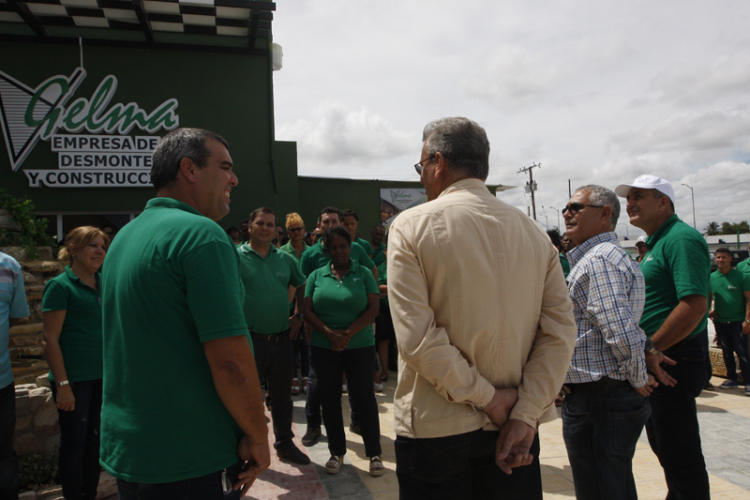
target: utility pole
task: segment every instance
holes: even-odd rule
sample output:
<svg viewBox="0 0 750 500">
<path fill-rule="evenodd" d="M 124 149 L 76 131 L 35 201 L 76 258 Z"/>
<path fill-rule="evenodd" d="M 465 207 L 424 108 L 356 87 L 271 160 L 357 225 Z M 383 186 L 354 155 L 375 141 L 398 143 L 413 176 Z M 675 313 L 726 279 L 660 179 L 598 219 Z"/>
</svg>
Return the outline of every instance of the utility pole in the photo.
<svg viewBox="0 0 750 500">
<path fill-rule="evenodd" d="M 696 226 L 695 208 L 694 195 L 694 187 L 688 184 L 682 183 L 682 185 L 687 187 L 690 189 L 691 193 L 692 211 L 693 221 L 693 225 L 694 229 L 697 229 Z"/>
<path fill-rule="evenodd" d="M 521 168 L 517 173 L 524 173 L 528 172 L 529 176 L 529 180 L 526 184 L 525 188 L 526 192 L 530 193 L 531 197 L 533 215 L 533 219 L 536 220 L 536 212 L 534 191 L 537 189 L 537 186 L 533 179 L 533 168 L 541 168 L 541 163 L 537 162 L 529 166 Z"/>
</svg>

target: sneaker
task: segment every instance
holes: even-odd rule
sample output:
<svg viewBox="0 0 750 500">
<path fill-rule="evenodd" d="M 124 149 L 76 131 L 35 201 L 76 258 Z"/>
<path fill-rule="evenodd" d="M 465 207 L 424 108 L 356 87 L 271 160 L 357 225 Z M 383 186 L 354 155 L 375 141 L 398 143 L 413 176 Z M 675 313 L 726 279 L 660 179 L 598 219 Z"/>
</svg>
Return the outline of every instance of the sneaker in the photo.
<svg viewBox="0 0 750 500">
<path fill-rule="evenodd" d="M 299 465 L 306 465 L 310 463 L 309 457 L 300 450 L 290 441 L 277 448 L 277 454 L 280 459 Z"/>
<path fill-rule="evenodd" d="M 369 471 L 370 476 L 374 477 L 378 477 L 383 475 L 385 471 L 385 468 L 380 457 L 378 456 L 374 456 L 370 458 Z"/>
<path fill-rule="evenodd" d="M 744 392 L 746 396 L 750 396 L 750 385 L 745 385 L 745 387 Z"/>
<path fill-rule="evenodd" d="M 351 423 L 349 427 L 350 432 L 351 432 L 358 435 L 362 435 L 362 433 L 361 426 L 357 423 Z"/>
<path fill-rule="evenodd" d="M 720 385 L 719 386 L 720 389 L 729 389 L 738 387 L 738 382 L 734 380 L 726 380 Z"/>
<path fill-rule="evenodd" d="M 374 385 L 374 390 L 377 392 L 383 392 L 384 388 L 384 384 L 379 382 L 375 382 Z"/>
<path fill-rule="evenodd" d="M 330 474 L 335 474 L 339 473 L 343 462 L 343 456 L 332 455 L 329 459 L 325 464 L 325 470 Z"/>
<path fill-rule="evenodd" d="M 302 444 L 307 447 L 313 446 L 320 440 L 322 435 L 320 427 L 308 427 L 307 431 L 302 438 Z"/>
</svg>

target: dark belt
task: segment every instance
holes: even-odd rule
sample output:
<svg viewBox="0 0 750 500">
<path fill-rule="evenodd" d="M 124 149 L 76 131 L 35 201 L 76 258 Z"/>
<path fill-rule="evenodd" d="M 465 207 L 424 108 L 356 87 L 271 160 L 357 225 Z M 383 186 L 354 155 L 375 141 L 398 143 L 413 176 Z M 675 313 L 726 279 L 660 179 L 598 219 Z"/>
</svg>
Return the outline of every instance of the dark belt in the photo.
<svg viewBox="0 0 750 500">
<path fill-rule="evenodd" d="M 290 329 L 286 329 L 286 330 L 279 332 L 269 334 L 261 333 L 250 331 L 253 341 L 259 340 L 257 341 L 263 340 L 269 343 L 276 343 L 281 341 L 282 339 L 287 338 L 290 331 Z"/>
<path fill-rule="evenodd" d="M 617 380 L 608 377 L 604 377 L 601 379 L 593 382 L 579 383 L 571 383 L 563 385 L 563 392 L 566 394 L 571 394 L 575 392 L 588 391 L 605 391 L 616 387 L 625 385 L 630 386 L 630 382 Z"/>
</svg>

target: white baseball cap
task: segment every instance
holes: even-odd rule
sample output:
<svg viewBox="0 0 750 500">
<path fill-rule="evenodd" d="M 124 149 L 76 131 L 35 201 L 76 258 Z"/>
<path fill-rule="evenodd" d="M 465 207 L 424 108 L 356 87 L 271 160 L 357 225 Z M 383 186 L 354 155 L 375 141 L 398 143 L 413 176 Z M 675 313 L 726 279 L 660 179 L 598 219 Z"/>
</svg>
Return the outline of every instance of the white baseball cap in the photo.
<svg viewBox="0 0 750 500">
<path fill-rule="evenodd" d="M 615 189 L 615 193 L 621 197 L 626 197 L 631 188 L 650 189 L 654 189 L 662 193 L 668 197 L 673 204 L 674 202 L 674 191 L 670 182 L 663 178 L 656 176 L 647 174 L 637 177 L 632 184 L 624 184 L 618 185 Z"/>
<path fill-rule="evenodd" d="M 640 243 L 646 244 L 646 239 L 647 239 L 645 235 L 641 235 L 637 238 L 636 242 L 636 246 Z"/>
</svg>

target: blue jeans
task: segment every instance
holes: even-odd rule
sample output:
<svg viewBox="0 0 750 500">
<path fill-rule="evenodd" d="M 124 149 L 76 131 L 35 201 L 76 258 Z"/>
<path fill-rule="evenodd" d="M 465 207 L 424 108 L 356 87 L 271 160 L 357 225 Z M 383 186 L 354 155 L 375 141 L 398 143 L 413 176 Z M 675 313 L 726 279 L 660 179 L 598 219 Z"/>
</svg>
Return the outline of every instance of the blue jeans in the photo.
<svg viewBox="0 0 750 500">
<path fill-rule="evenodd" d="M 100 475 L 99 452 L 100 417 L 102 402 L 102 380 L 71 382 L 70 386 L 75 397 L 75 406 L 73 411 L 58 410 L 60 430 L 59 475 L 65 499 L 95 500 Z M 52 392 L 56 400 L 57 389 L 53 383 Z"/>
<path fill-rule="evenodd" d="M 321 404 L 318 386 L 318 379 L 314 364 L 311 362 L 309 368 L 309 375 L 310 379 L 307 386 L 305 410 L 307 427 L 310 428 L 320 428 L 322 419 L 321 418 L 321 412 L 320 408 Z M 309 358 L 312 361 L 312 345 L 308 343 L 307 345 Z"/>
<path fill-rule="evenodd" d="M 562 409 L 563 435 L 574 479 L 576 498 L 580 500 L 605 498 L 612 499 L 637 499 L 637 493 L 632 471 L 632 461 L 637 441 L 651 412 L 649 403 L 626 382 L 605 378 L 596 382 L 568 385 L 572 392 L 565 397 Z"/>
<path fill-rule="evenodd" d="M 705 382 L 703 349 L 701 343 L 704 338 L 700 333 L 683 340 L 663 353 L 678 363 L 674 366 L 666 366 L 666 371 L 678 381 L 674 388 L 662 385 L 656 388 L 650 397 L 652 413 L 646 425 L 646 429 L 650 445 L 663 467 L 668 488 L 667 499 L 710 499 L 708 476 L 702 451 L 695 398 L 701 391 Z"/>
<path fill-rule="evenodd" d="M 742 322 L 724 322 L 714 321 L 717 336 L 721 346 L 728 379 L 738 381 L 734 353 L 737 353 L 740 363 L 740 367 L 745 385 L 750 383 L 750 366 L 748 362 L 747 341 L 747 336 L 742 334 Z"/>
<path fill-rule="evenodd" d="M 341 393 L 342 373 L 346 374 L 352 412 L 357 414 L 357 419 L 360 426 L 365 447 L 365 455 L 369 457 L 381 455 L 379 420 L 378 408 L 374 393 L 373 381 L 374 365 L 374 347 L 354 348 L 336 352 L 329 349 L 312 346 L 311 350 L 313 366 L 318 377 L 318 389 L 322 405 L 322 410 L 329 450 L 332 455 L 343 455 L 347 452 L 341 404 Z"/>
<path fill-rule="evenodd" d="M 18 466 L 16 457 L 13 446 L 13 438 L 16 420 L 15 395 L 14 384 L 12 383 L 7 386 L 0 389 L 0 498 L 5 499 L 17 499 L 17 484 Z"/>
<path fill-rule="evenodd" d="M 506 475 L 495 464 L 495 449 L 499 431 L 484 431 L 480 429 L 472 432 L 437 438 L 424 438 L 416 439 L 397 436 L 395 443 L 400 500 L 445 499 L 508 499 L 531 500 L 542 498 L 542 486 L 539 459 L 539 439 L 536 435 L 530 450 L 535 459 L 531 465 L 514 469 L 512 475 Z"/>
<path fill-rule="evenodd" d="M 218 471 L 199 477 L 168 483 L 152 484 L 131 482 L 117 478 L 119 500 L 240 500 L 240 491 L 232 491 L 225 493 L 221 475 L 226 474 L 228 481 L 232 484 L 236 481 L 241 465 L 236 464 L 223 471 Z M 201 457 L 196 457 L 197 461 Z"/>
</svg>

